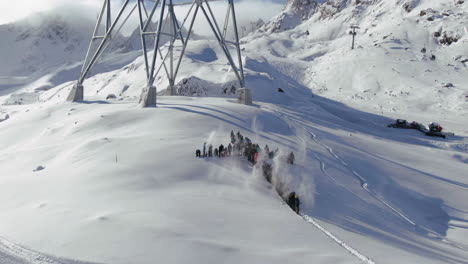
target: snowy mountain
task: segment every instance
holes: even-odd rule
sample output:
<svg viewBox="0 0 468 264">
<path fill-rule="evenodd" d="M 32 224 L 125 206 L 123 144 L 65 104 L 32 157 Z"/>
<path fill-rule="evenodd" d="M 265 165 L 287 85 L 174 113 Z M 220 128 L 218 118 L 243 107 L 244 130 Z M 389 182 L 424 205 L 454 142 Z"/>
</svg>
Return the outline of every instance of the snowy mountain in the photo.
<svg viewBox="0 0 468 264">
<path fill-rule="evenodd" d="M 237 81 L 217 40 L 197 38 L 190 41 L 176 84 L 177 97 L 158 96 L 158 108 L 141 109 L 137 106 L 140 93 L 146 85 L 144 63 L 139 51 L 135 32 L 125 43 L 130 45 L 112 50 L 84 83 L 86 101 L 79 104 L 64 102 L 80 68 L 79 55 L 72 72 L 58 70 L 49 75 L 44 65 L 37 69 L 38 81 L 23 80 L 20 88 L 16 87 L 12 77 L 29 75 L 18 69 L 18 75 L 6 72 L 0 87 L 0 208 L 0 261 L 6 258 L 8 264 L 79 263 L 182 263 L 410 263 L 418 264 L 468 263 L 468 177 L 468 70 L 467 66 L 468 46 L 468 5 L 462 1 L 443 0 L 288 1 L 283 11 L 257 31 L 241 39 L 247 86 L 253 90 L 254 106 L 236 104 Z M 219 158 L 195 158 L 195 150 L 202 149 L 204 141 L 216 147 L 229 144 L 231 130 L 240 132 L 254 142 L 278 151 L 274 157 L 261 153 L 257 166 L 238 156 Z M 398 117 L 427 124 L 434 120 L 456 135 L 446 139 L 429 137 L 417 130 L 387 128 Z M 283 202 L 292 190 L 300 196 L 302 215 L 298 216 Z M 45 37 L 33 37 L 61 52 L 69 41 L 52 32 L 57 44 Z M 44 59 L 41 65 L 74 61 L 71 53 L 61 58 Z M 155 83 L 161 96 L 169 83 L 167 78 L 161 73 Z M 355 49 L 351 51 L 350 25 L 358 26 Z M 286 157 L 292 150 L 297 158 L 294 165 L 286 164 Z M 265 178 L 263 162 L 271 167 L 272 179 Z M 179 45 L 175 50 L 175 60 L 182 49 Z M 0 46 L 11 42 L 11 38 L 0 41 Z M 34 89 L 42 85 L 48 89 Z"/>
<path fill-rule="evenodd" d="M 274 64 L 289 64 L 286 74 L 321 95 L 362 107 L 375 108 L 371 111 L 399 112 L 399 107 L 410 109 L 423 106 L 414 113 L 425 111 L 450 112 L 457 115 L 467 115 L 466 104 L 466 57 L 468 53 L 466 21 L 468 16 L 466 4 L 452 1 L 327 1 L 316 6 L 312 16 L 293 29 L 287 30 L 287 26 L 272 38 L 265 32 L 248 38 L 247 42 L 254 47 L 259 47 L 257 52 L 266 50 L 273 55 Z M 289 8 L 269 24 L 264 32 L 276 27 L 278 21 L 286 25 L 303 19 L 301 14 L 285 16 L 291 12 Z M 351 42 L 350 25 L 360 26 L 356 37 L 357 49 L 350 52 Z M 296 3 L 306 3 L 299 1 L 290 1 L 288 7 Z M 429 91 L 421 98 L 421 90 Z M 312 2 L 307 7 L 316 5 Z"/>
<path fill-rule="evenodd" d="M 0 67 L 0 94 L 9 94 L 13 92 L 22 93 L 34 93 L 41 90 L 46 90 L 68 81 L 75 80 L 79 74 L 82 62 L 87 51 L 95 22 L 78 12 L 72 15 L 66 13 L 50 12 L 36 14 L 27 18 L 10 24 L 0 25 L 0 34 L 2 38 L 0 56 L 4 62 Z M 101 61 L 105 61 L 94 69 L 94 73 L 119 69 L 131 62 L 140 55 L 141 43 L 140 36 L 133 34 L 127 38 L 120 34 L 113 37 L 113 42 L 108 47 Z M 33 96 L 33 102 L 38 96 Z M 118 57 L 118 61 L 114 58 Z"/>
<path fill-rule="evenodd" d="M 34 73 L 57 65 L 58 64 L 75 62 L 81 59 L 83 51 L 86 51 L 89 41 L 85 39 L 89 37 L 89 33 L 92 29 L 92 25 L 89 20 L 84 20 L 82 24 L 75 21 L 67 21 L 63 16 L 57 15 L 49 16 L 38 14 L 35 18 L 30 18 L 11 24 L 1 25 L 0 30 L 2 37 L 2 43 L 1 56 L 5 61 L 0 70 L 2 76 Z"/>
</svg>

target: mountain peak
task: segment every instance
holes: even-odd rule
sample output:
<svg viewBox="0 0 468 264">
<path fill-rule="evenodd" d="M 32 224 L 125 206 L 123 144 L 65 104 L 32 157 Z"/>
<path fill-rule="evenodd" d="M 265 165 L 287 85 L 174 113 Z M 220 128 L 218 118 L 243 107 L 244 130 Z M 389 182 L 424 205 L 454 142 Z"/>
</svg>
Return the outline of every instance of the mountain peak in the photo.
<svg viewBox="0 0 468 264">
<path fill-rule="evenodd" d="M 286 5 L 285 10 L 290 10 L 301 17 L 303 20 L 308 19 L 310 14 L 314 11 L 318 4 L 317 1 L 311 0 L 289 0 Z"/>
<path fill-rule="evenodd" d="M 262 26 L 261 31 L 270 33 L 282 31 L 294 28 L 295 27 L 304 21 L 308 20 L 315 12 L 318 6 L 318 2 L 314 0 L 288 0 L 285 7 L 282 12 L 263 27 Z"/>
</svg>

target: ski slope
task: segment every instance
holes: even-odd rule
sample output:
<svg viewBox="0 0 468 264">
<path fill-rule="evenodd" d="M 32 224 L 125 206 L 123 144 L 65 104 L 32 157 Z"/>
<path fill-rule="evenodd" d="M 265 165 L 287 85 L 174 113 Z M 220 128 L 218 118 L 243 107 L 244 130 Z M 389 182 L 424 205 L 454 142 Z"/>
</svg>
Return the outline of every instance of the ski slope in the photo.
<svg viewBox="0 0 468 264">
<path fill-rule="evenodd" d="M 282 203 L 276 192 L 263 178 L 259 170 L 238 159 L 196 159 L 193 152 L 206 141 L 216 144 L 228 143 L 230 130 L 238 130 L 256 142 L 296 153 L 298 164 L 289 169 L 276 160 L 274 171 L 290 190 L 298 191 L 303 203 L 303 213 L 312 216 L 326 230 L 358 252 L 376 263 L 393 263 L 395 254 L 403 261 L 414 263 L 466 263 L 466 229 L 461 219 L 466 219 L 463 200 L 468 190 L 465 176 L 466 163 L 456 160 L 455 155 L 467 156 L 465 152 L 443 149 L 432 143 L 443 141 L 428 138 L 414 131 L 396 131 L 386 128 L 387 118 L 363 113 L 359 117 L 367 122 L 358 123 L 337 118 L 336 111 L 356 111 L 319 97 L 302 100 L 287 99 L 283 104 L 260 103 L 254 106 L 244 106 L 222 98 L 160 97 L 158 109 L 139 109 L 135 101 L 105 101 L 91 98 L 88 104 L 39 104 L 8 107 L 11 118 L 0 124 L 2 142 L 0 160 L 2 169 L 7 172 L 1 183 L 2 215 L 0 233 L 39 251 L 68 258 L 101 263 L 151 263 L 157 257 L 169 263 L 180 263 L 195 259 L 199 262 L 215 262 L 221 259 L 228 263 L 248 262 L 299 263 L 314 261 L 321 263 L 360 263 L 360 259 L 350 253 L 323 232 L 295 215 Z M 468 144 L 465 137 L 456 137 L 449 142 L 454 145 Z M 353 172 L 360 174 L 367 184 L 366 189 Z M 334 113 L 324 110 L 324 106 L 334 107 Z M 40 165 L 46 169 L 33 172 Z M 417 227 L 407 221 L 407 216 Z"/>
</svg>

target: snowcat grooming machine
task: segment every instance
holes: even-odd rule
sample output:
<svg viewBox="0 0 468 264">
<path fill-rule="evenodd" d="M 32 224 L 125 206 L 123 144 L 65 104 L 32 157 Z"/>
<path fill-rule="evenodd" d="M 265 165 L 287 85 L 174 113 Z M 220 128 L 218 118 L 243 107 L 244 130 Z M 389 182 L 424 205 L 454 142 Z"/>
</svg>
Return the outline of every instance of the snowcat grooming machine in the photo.
<svg viewBox="0 0 468 264">
<path fill-rule="evenodd" d="M 426 133 L 425 131 L 425 135 L 435 137 L 439 137 L 446 138 L 450 136 L 454 136 L 455 134 L 451 132 L 442 132 L 443 129 L 444 128 L 437 123 L 433 122 L 429 124 L 429 129 Z"/>
<path fill-rule="evenodd" d="M 395 123 L 393 124 L 389 124 L 388 127 L 392 128 L 411 129 L 415 129 L 425 133 L 430 131 L 421 123 L 414 121 L 410 123 L 407 122 L 407 120 L 401 119 L 397 119 Z"/>
<path fill-rule="evenodd" d="M 424 133 L 428 132 L 429 131 L 425 125 L 424 124 L 413 121 L 410 125 L 412 129 L 415 129 L 420 131 Z"/>
<path fill-rule="evenodd" d="M 393 128 L 394 128 L 411 129 L 412 127 L 408 124 L 407 120 L 401 119 L 397 119 L 395 123 L 393 124 L 389 124 L 388 127 Z"/>
<path fill-rule="evenodd" d="M 437 123 L 433 122 L 429 124 L 429 130 L 424 124 L 420 123 L 414 121 L 410 123 L 407 122 L 407 120 L 401 119 L 397 119 L 395 123 L 387 125 L 390 128 L 411 129 L 415 129 L 423 133 L 428 136 L 446 138 L 450 136 L 454 136 L 455 134 L 451 132 L 442 132 L 443 128 Z"/>
</svg>

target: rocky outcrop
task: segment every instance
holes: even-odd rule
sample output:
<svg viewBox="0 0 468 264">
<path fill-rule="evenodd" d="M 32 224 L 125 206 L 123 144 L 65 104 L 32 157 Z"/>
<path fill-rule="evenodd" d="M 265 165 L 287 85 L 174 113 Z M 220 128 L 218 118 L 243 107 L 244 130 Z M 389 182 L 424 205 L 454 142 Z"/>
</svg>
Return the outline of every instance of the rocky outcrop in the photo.
<svg viewBox="0 0 468 264">
<path fill-rule="evenodd" d="M 193 77 L 185 78 L 178 83 L 175 88 L 176 94 L 176 95 L 187 96 L 207 96 L 208 89 L 206 88 L 211 85 L 207 82 L 196 77 L 192 76 Z"/>
<path fill-rule="evenodd" d="M 263 27 L 262 26 L 261 31 L 269 33 L 278 32 L 287 30 L 291 29 L 295 27 L 304 21 L 309 19 L 317 10 L 318 4 L 315 0 L 288 0 L 285 7 L 282 12 Z"/>
<path fill-rule="evenodd" d="M 176 95 L 183 96 L 201 97 L 206 96 L 214 96 L 231 97 L 236 95 L 239 89 L 239 81 L 230 81 L 220 84 L 216 84 L 199 78 L 194 76 L 182 79 L 179 83 L 176 84 L 175 89 Z"/>
</svg>

